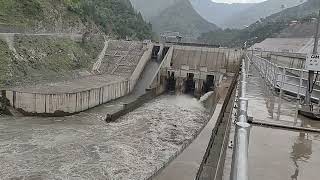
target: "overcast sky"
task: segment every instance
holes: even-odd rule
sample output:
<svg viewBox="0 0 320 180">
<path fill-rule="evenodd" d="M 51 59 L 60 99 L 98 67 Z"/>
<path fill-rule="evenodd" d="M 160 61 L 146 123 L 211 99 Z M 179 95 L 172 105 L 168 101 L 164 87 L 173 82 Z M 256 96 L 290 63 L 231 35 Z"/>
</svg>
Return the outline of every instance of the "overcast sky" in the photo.
<svg viewBox="0 0 320 180">
<path fill-rule="evenodd" d="M 211 1 L 222 3 L 248 3 L 259 2 L 266 1 L 264 0 L 213 0 Z"/>
</svg>

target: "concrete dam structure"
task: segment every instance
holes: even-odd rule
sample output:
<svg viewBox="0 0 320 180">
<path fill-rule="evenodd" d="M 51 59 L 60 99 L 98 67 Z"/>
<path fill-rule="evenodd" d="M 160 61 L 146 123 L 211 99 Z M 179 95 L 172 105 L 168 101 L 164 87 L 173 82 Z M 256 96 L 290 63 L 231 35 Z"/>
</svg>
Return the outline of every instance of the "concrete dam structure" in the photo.
<svg viewBox="0 0 320 180">
<path fill-rule="evenodd" d="M 199 96 L 211 90 L 221 81 L 223 76 L 237 71 L 241 54 L 240 50 L 187 46 L 182 46 L 166 44 L 159 45 L 150 43 L 144 44 L 141 42 L 106 40 L 104 48 L 97 59 L 92 68 L 92 74 L 79 79 L 48 84 L 23 87 L 24 88 L 13 88 L 6 90 L 2 90 L 2 95 L 6 97 L 9 101 L 11 106 L 25 115 L 37 115 L 64 116 L 80 112 L 133 93 L 135 87 L 139 79 L 147 64 L 152 61 L 157 62 L 153 71 L 149 73 L 149 82 L 145 82 L 140 89 L 155 89 L 156 94 L 160 94 L 167 90 L 177 90 L 184 93 L 191 93 Z"/>
<path fill-rule="evenodd" d="M 90 69 L 90 75 L 77 79 L 34 86 L 18 87 L 1 91 L 3 96 L 9 99 L 11 106 L 27 116 L 0 116 L 0 137 L 7 137 L 0 143 L 1 149 L 0 162 L 7 167 L 0 174 L 5 179 L 20 177 L 27 179 L 34 177 L 41 179 L 66 179 L 70 178 L 87 179 L 134 179 L 138 180 L 152 178 L 188 147 L 209 122 L 211 115 L 220 113 L 221 106 L 216 104 L 225 100 L 225 93 L 233 90 L 242 53 L 240 50 L 165 44 L 144 44 L 140 42 L 106 40 L 104 46 Z M 19 135 L 10 135 L 19 130 Z"/>
<path fill-rule="evenodd" d="M 159 73 L 155 76 L 155 80 L 151 83 L 151 88 L 158 87 L 166 88 L 170 91 L 178 91 L 182 93 L 189 93 L 198 96 L 209 91 L 211 86 L 218 85 L 224 76 L 232 75 L 238 70 L 242 53 L 240 50 L 232 49 L 226 49 L 202 47 L 186 46 L 172 45 L 169 49 L 161 64 Z M 165 86 L 161 85 L 165 83 Z"/>
</svg>

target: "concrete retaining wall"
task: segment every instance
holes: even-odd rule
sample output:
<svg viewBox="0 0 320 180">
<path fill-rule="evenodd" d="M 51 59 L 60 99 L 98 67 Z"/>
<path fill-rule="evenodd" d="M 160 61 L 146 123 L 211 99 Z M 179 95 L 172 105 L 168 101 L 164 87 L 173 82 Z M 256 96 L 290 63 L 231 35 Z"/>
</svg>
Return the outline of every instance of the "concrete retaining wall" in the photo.
<svg viewBox="0 0 320 180">
<path fill-rule="evenodd" d="M 62 116 L 79 112 L 86 110 L 109 101 L 120 97 L 125 95 L 129 93 L 129 81 L 121 81 L 115 83 L 109 84 L 102 87 L 80 92 L 72 93 L 49 94 L 33 93 L 29 93 L 13 91 L 6 91 L 6 98 L 10 101 L 10 105 L 21 112 L 26 115 L 33 115 L 37 114 Z"/>
<path fill-rule="evenodd" d="M 71 93 L 58 93 L 54 94 L 38 93 L 21 92 L 10 90 L 6 90 L 6 98 L 10 101 L 10 105 L 21 112 L 25 115 L 34 115 L 57 116 L 63 116 L 72 114 L 86 110 L 92 108 L 96 106 L 129 94 L 133 89 L 137 82 L 146 64 L 151 57 L 153 44 L 149 44 L 148 49 L 143 55 L 131 76 L 128 80 L 119 81 L 114 83 L 106 84 L 101 87 L 79 92 Z"/>
<path fill-rule="evenodd" d="M 148 61 L 151 59 L 153 47 L 153 44 L 148 44 L 147 46 L 148 50 L 144 53 L 135 69 L 130 78 L 130 92 L 131 92 L 139 79 L 139 78 L 145 67 Z"/>
<path fill-rule="evenodd" d="M 152 79 L 150 86 L 150 88 L 157 88 L 161 93 L 161 91 L 165 91 L 165 86 L 161 86 L 159 85 L 164 84 L 166 83 L 162 76 L 166 76 L 167 74 L 166 68 L 170 67 L 170 63 L 172 59 L 173 53 L 173 47 L 170 47 L 168 51 L 160 65 L 157 71 L 157 72 Z"/>
</svg>

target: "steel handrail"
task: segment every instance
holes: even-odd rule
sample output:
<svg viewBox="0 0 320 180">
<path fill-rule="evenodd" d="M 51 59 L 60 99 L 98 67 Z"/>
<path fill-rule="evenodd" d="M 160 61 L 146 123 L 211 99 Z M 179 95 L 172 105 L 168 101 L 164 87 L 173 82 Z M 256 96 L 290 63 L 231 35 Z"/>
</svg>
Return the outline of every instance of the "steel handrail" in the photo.
<svg viewBox="0 0 320 180">
<path fill-rule="evenodd" d="M 247 180 L 249 179 L 248 172 L 248 153 L 249 143 L 250 125 L 248 122 L 248 117 L 247 113 L 248 107 L 248 100 L 246 97 L 246 86 L 247 82 L 246 75 L 247 73 L 245 68 L 247 67 L 244 60 L 242 60 L 242 74 L 240 84 L 240 89 L 239 108 L 238 119 L 237 119 L 235 135 L 234 142 L 234 150 L 233 154 L 232 167 L 230 179 L 233 180 Z"/>
</svg>

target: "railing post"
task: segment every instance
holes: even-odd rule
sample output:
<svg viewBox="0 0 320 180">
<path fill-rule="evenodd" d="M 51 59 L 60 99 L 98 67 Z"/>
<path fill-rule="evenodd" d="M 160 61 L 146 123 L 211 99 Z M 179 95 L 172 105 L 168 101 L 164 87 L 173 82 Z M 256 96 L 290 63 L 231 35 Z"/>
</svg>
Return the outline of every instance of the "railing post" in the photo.
<svg viewBox="0 0 320 180">
<path fill-rule="evenodd" d="M 282 74 L 280 82 L 280 87 L 279 85 L 280 90 L 278 102 L 278 111 L 277 120 L 280 120 L 281 110 L 282 98 L 284 85 L 285 81 L 284 83 L 286 75 L 286 69 L 284 66 L 283 69 L 281 76 Z"/>
<path fill-rule="evenodd" d="M 267 70 L 268 72 L 267 65 L 267 60 L 264 61 L 265 65 L 265 79 L 268 80 L 267 77 Z"/>
<path fill-rule="evenodd" d="M 274 78 L 273 76 L 274 81 L 273 84 L 274 82 L 273 87 L 275 88 L 277 84 L 277 70 L 278 68 L 274 63 L 273 68 L 273 74 Z"/>
<path fill-rule="evenodd" d="M 297 94 L 296 105 L 296 112 L 294 122 L 295 125 L 297 123 L 298 113 L 300 102 L 300 94 L 301 88 L 303 84 L 303 69 L 301 69 L 300 74 L 299 85 Z"/>
</svg>

